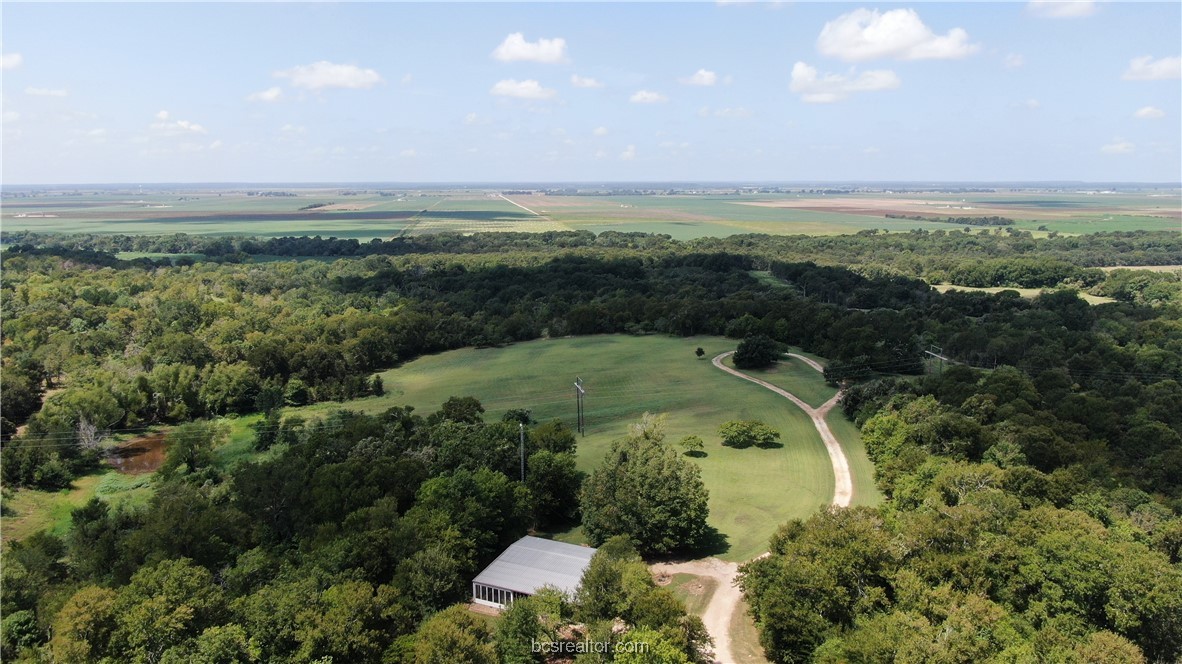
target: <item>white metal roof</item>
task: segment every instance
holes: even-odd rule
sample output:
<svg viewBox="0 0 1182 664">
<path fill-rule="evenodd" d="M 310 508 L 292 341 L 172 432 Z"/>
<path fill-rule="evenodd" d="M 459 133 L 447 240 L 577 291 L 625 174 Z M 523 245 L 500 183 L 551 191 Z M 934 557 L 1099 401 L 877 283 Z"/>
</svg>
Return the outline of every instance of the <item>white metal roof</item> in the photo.
<svg viewBox="0 0 1182 664">
<path fill-rule="evenodd" d="M 572 594 L 575 590 L 596 549 L 528 536 L 516 541 L 474 579 L 474 583 L 500 588 L 526 594 L 533 594 L 543 586 L 550 585 Z"/>
</svg>

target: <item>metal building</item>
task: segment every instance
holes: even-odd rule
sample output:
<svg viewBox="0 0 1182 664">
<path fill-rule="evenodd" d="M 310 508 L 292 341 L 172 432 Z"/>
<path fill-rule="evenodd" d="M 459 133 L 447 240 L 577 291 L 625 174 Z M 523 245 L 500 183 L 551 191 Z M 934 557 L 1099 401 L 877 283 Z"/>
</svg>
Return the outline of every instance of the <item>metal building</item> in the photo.
<svg viewBox="0 0 1182 664">
<path fill-rule="evenodd" d="M 535 594 L 542 586 L 553 586 L 564 592 L 574 593 L 596 549 L 528 536 L 511 545 L 472 581 L 473 601 L 477 604 L 503 609 L 517 597 Z"/>
</svg>

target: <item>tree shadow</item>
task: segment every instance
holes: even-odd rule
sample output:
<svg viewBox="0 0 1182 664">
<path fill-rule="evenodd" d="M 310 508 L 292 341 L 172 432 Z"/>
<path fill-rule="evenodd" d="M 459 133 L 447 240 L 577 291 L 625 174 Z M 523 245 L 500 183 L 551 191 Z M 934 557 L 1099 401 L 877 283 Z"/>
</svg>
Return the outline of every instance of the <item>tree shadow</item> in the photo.
<svg viewBox="0 0 1182 664">
<path fill-rule="evenodd" d="M 686 551 L 694 558 L 713 556 L 721 555 L 729 551 L 731 547 L 728 536 L 722 533 L 712 526 L 708 526 L 708 531 L 697 545 Z"/>
<path fill-rule="evenodd" d="M 705 458 L 709 455 L 707 452 L 700 450 L 692 450 L 682 453 L 686 456 L 694 458 Z"/>
<path fill-rule="evenodd" d="M 783 443 L 776 441 L 771 442 L 759 443 L 754 446 L 762 449 L 780 449 L 784 447 Z"/>
</svg>

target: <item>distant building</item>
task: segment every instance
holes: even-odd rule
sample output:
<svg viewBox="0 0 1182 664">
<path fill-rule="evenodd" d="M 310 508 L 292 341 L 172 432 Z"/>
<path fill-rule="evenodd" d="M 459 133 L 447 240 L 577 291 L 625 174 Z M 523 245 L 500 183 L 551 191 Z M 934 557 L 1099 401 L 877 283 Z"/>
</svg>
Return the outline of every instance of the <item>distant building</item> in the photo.
<svg viewBox="0 0 1182 664">
<path fill-rule="evenodd" d="M 535 594 L 542 586 L 552 586 L 568 593 L 574 593 L 596 549 L 528 536 L 511 545 L 472 581 L 473 601 L 478 604 L 503 609 L 516 598 Z"/>
</svg>

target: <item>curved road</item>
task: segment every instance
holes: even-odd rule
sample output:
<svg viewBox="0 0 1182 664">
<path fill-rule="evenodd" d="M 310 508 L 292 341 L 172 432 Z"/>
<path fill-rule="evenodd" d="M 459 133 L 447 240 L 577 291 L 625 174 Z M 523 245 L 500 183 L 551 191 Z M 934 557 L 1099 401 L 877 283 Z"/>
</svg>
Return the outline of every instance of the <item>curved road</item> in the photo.
<svg viewBox="0 0 1182 664">
<path fill-rule="evenodd" d="M 751 376 L 723 364 L 723 360 L 735 352 L 729 351 L 713 358 L 712 362 L 717 368 L 743 379 L 760 385 L 790 400 L 810 416 L 827 449 L 835 477 L 835 485 L 832 505 L 840 507 L 849 507 L 853 493 L 852 480 L 848 461 L 840 444 L 830 430 L 825 418 L 829 411 L 834 407 L 841 397 L 841 391 L 822 405 L 815 409 L 791 393 L 766 381 Z M 823 367 L 815 361 L 793 353 L 787 355 L 801 360 L 819 372 L 823 372 Z"/>
<path fill-rule="evenodd" d="M 735 661 L 731 651 L 729 635 L 731 622 L 742 598 L 737 583 L 738 564 L 722 561 L 716 558 L 674 563 L 660 563 L 650 566 L 654 573 L 670 575 L 682 573 L 713 578 L 718 584 L 702 616 L 703 623 L 714 641 L 715 661 L 721 664 L 731 664 Z M 829 428 L 825 418 L 841 397 L 841 392 L 815 409 L 791 393 L 766 381 L 751 376 L 723 364 L 723 360 L 735 352 L 729 351 L 714 357 L 712 361 L 714 366 L 732 375 L 757 384 L 789 400 L 810 416 L 827 449 L 835 477 L 835 485 L 832 506 L 849 507 L 853 493 L 852 480 L 848 461 L 841 446 Z M 819 372 L 823 372 L 823 367 L 812 359 L 789 352 L 789 356 L 800 360 Z"/>
</svg>

